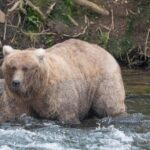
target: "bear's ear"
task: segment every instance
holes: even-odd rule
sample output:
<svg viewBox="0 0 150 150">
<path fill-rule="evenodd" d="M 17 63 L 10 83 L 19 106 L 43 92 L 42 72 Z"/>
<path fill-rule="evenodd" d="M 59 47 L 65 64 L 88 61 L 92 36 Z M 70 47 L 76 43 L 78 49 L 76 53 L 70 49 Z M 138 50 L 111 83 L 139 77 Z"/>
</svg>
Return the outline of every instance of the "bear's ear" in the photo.
<svg viewBox="0 0 150 150">
<path fill-rule="evenodd" d="M 39 59 L 40 60 L 42 60 L 44 58 L 45 54 L 46 53 L 44 49 L 40 48 L 38 49 L 37 49 L 34 51 L 36 55 Z"/>
<path fill-rule="evenodd" d="M 4 57 L 8 55 L 13 52 L 14 52 L 14 50 L 11 46 L 7 45 L 4 45 L 3 48 L 3 53 Z"/>
</svg>

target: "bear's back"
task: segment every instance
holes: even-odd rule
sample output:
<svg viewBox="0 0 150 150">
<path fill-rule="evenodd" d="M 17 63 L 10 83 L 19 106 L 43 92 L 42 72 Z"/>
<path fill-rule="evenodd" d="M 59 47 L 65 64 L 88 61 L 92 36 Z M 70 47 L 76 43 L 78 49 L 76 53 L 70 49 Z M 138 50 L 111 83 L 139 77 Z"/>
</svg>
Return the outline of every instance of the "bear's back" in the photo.
<svg viewBox="0 0 150 150">
<path fill-rule="evenodd" d="M 75 69 L 79 70 L 89 76 L 89 75 L 102 74 L 108 72 L 113 72 L 120 69 L 116 61 L 107 51 L 100 47 L 94 44 L 91 44 L 87 42 L 75 39 L 71 39 L 66 41 L 55 45 L 49 49 L 48 53 L 51 55 L 55 55 L 60 57 L 68 64 L 69 64 L 72 69 L 74 68 Z"/>
</svg>

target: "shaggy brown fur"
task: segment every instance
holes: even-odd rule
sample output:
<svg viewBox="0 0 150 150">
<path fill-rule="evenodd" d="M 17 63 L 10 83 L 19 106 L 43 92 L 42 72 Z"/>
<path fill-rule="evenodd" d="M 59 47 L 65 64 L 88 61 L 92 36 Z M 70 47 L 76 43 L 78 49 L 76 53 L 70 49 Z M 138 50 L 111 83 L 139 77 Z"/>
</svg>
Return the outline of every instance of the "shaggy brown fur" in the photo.
<svg viewBox="0 0 150 150">
<path fill-rule="evenodd" d="M 5 89 L 0 106 L 0 113 L 1 111 L 0 121 L 12 120 L 24 113 L 32 116 L 34 111 L 39 117 L 58 120 L 63 123 L 70 124 L 77 124 L 87 116 L 90 110 L 91 110 L 100 117 L 109 116 L 114 116 L 126 114 L 126 110 L 124 102 L 125 97 L 125 93 L 119 66 L 113 57 L 105 50 L 93 44 L 78 40 L 71 39 L 55 45 L 49 49 L 45 50 L 40 49 L 33 51 L 29 49 L 25 51 L 15 50 L 9 46 L 4 46 L 4 54 L 5 56 L 2 68 L 5 79 Z M 18 89 L 12 87 L 12 81 L 15 80 L 19 81 L 20 85 Z"/>
</svg>

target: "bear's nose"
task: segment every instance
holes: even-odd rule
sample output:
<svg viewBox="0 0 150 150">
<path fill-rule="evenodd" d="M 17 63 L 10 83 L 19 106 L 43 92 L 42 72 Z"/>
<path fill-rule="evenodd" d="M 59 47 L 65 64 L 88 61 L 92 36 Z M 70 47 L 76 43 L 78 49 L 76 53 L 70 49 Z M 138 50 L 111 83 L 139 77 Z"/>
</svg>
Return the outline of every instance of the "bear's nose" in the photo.
<svg viewBox="0 0 150 150">
<path fill-rule="evenodd" d="M 14 88 L 18 88 L 20 85 L 20 81 L 18 80 L 13 80 L 12 83 L 12 87 Z"/>
</svg>

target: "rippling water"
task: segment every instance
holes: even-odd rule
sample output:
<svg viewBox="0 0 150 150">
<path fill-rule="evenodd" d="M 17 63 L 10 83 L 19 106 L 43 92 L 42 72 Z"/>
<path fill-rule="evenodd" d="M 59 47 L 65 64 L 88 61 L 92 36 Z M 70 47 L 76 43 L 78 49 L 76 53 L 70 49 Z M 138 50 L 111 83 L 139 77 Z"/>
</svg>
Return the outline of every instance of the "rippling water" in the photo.
<svg viewBox="0 0 150 150">
<path fill-rule="evenodd" d="M 78 127 L 74 128 L 64 127 L 59 125 L 52 121 L 43 120 L 39 120 L 23 115 L 18 121 L 13 123 L 1 124 L 0 129 L 0 149 L 9 150 L 13 149 L 22 150 L 30 149 L 35 150 L 67 150 L 65 149 L 71 150 L 75 150 L 79 149 L 86 150 L 98 150 L 96 149 L 105 150 L 127 150 L 134 149 L 132 150 L 150 149 L 150 109 L 149 111 L 150 106 L 149 99 L 150 101 L 150 96 L 134 96 L 136 95 L 127 97 L 127 101 L 128 110 L 131 114 L 127 117 L 123 118 L 116 118 L 92 119 L 84 121 L 83 124 Z"/>
<path fill-rule="evenodd" d="M 40 120 L 24 115 L 22 115 L 20 119 L 16 122 L 10 123 L 0 124 L 0 150 L 150 150 L 150 94 L 138 94 L 132 92 L 132 94 L 128 95 L 126 101 L 128 111 L 130 115 L 128 117 L 120 118 L 109 118 L 109 117 L 101 119 L 90 119 L 85 121 L 79 126 L 74 128 L 61 126 L 55 122 L 46 120 Z"/>
</svg>

